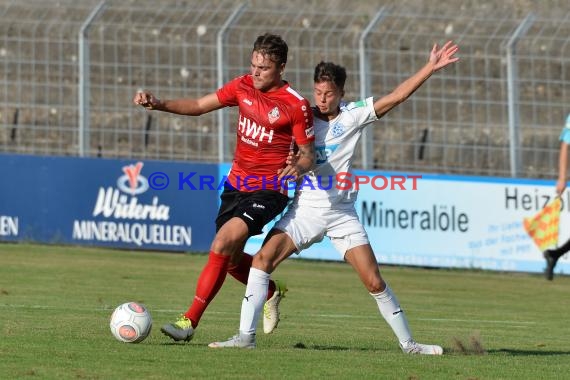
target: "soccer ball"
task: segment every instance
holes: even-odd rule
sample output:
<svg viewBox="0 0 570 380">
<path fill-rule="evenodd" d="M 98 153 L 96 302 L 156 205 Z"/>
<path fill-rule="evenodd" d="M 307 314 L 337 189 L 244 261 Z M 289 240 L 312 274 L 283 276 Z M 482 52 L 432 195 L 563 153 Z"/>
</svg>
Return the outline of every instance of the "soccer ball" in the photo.
<svg viewBox="0 0 570 380">
<path fill-rule="evenodd" d="M 134 302 L 128 302 L 118 306 L 114 311 L 110 320 L 110 329 L 115 338 L 120 341 L 130 343 L 138 343 L 143 341 L 150 333 L 152 326 L 152 319 L 150 314 L 144 305 Z"/>
</svg>

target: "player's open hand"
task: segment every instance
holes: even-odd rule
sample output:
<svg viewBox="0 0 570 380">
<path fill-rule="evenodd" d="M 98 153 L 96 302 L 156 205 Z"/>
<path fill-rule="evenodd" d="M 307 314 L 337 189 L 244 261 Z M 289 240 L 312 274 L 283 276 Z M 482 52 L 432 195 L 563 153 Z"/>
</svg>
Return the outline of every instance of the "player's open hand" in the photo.
<svg viewBox="0 0 570 380">
<path fill-rule="evenodd" d="M 155 97 L 152 93 L 148 92 L 138 91 L 135 95 L 133 99 L 133 102 L 138 105 L 140 105 L 147 109 L 151 110 L 158 109 L 158 108 L 160 104 L 161 103 L 159 99 Z"/>
<path fill-rule="evenodd" d="M 298 177 L 302 174 L 296 165 L 288 165 L 284 168 L 278 170 L 278 181 L 285 180 L 288 182 L 292 182 L 296 181 Z"/>
<path fill-rule="evenodd" d="M 298 161 L 300 156 L 300 152 L 295 153 L 292 149 L 288 155 L 286 159 L 286 167 L 278 170 L 277 174 L 279 180 L 285 178 L 288 182 L 295 181 L 300 174 L 296 165 L 297 161 Z"/>
<path fill-rule="evenodd" d="M 298 161 L 300 156 L 300 152 L 298 150 L 296 154 L 293 150 L 291 150 L 286 160 L 286 164 L 289 165 L 296 165 L 297 161 Z"/>
<path fill-rule="evenodd" d="M 434 65 L 434 72 L 446 66 L 459 60 L 459 58 L 453 55 L 459 50 L 458 46 L 451 41 L 447 41 L 443 46 L 444 47 L 438 48 L 438 44 L 434 44 L 430 54 L 429 62 Z"/>
</svg>

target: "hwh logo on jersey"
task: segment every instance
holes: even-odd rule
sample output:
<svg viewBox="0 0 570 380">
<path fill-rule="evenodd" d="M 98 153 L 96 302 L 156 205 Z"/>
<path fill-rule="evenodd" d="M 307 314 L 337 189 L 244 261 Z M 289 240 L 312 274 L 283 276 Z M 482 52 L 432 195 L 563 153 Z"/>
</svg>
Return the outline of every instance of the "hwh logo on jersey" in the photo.
<svg viewBox="0 0 570 380">
<path fill-rule="evenodd" d="M 316 147 L 315 155 L 316 157 L 316 164 L 321 164 L 327 161 L 331 154 L 337 149 L 338 145 L 339 144 L 335 145 L 323 146 Z"/>
<path fill-rule="evenodd" d="M 270 143 L 272 142 L 273 132 L 275 132 L 271 129 L 267 133 L 265 127 L 258 125 L 254 122 L 240 114 L 239 119 L 238 128 L 242 135 L 253 139 L 257 139 L 261 142 L 263 142 L 265 137 L 267 137 L 267 142 Z"/>
</svg>

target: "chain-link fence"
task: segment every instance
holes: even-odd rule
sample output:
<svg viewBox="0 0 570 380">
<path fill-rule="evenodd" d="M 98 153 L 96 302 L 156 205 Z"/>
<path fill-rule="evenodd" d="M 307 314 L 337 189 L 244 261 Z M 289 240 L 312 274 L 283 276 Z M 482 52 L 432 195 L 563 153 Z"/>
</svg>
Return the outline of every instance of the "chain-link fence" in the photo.
<svg viewBox="0 0 570 380">
<path fill-rule="evenodd" d="M 227 109 L 194 118 L 147 111 L 131 103 L 136 90 L 148 89 L 161 98 L 196 97 L 215 91 L 223 82 L 248 71 L 251 48 L 256 36 L 267 31 L 283 35 L 290 49 L 285 79 L 312 101 L 312 68 L 321 60 L 332 60 L 347 67 L 346 100 L 384 95 L 426 63 L 431 45 L 451 39 L 460 45 L 460 62 L 437 73 L 407 101 L 375 124 L 364 137 L 357 166 L 393 170 L 526 177 L 554 177 L 556 173 L 559 133 L 570 107 L 570 5 L 563 1 L 542 2 L 533 9 L 525 1 L 432 3 L 428 1 L 378 2 L 364 1 L 252 1 L 236 2 L 232 0 L 184 1 L 0 0 L 0 75 L 2 98 L 0 102 L 0 150 L 4 152 L 50 155 L 70 155 L 196 161 L 230 161 L 235 140 L 235 109 Z"/>
</svg>

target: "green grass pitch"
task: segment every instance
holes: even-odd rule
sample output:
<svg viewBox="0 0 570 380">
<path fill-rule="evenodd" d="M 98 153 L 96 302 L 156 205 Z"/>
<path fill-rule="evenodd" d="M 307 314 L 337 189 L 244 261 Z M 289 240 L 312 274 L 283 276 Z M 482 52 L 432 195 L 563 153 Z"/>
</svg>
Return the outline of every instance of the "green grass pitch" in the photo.
<svg viewBox="0 0 570 380">
<path fill-rule="evenodd" d="M 193 340 L 188 343 L 174 343 L 160 333 L 160 325 L 173 320 L 186 309 L 193 296 L 196 279 L 206 260 L 206 255 L 18 244 L 0 244 L 0 379 L 11 379 L 336 379 L 558 379 L 567 377 L 570 372 L 570 277 L 559 276 L 549 283 L 540 275 L 463 270 L 443 270 L 397 267 L 381 267 L 382 273 L 397 295 L 417 341 L 442 345 L 446 353 L 440 357 L 403 355 L 393 334 L 378 312 L 376 305 L 348 264 L 294 260 L 285 261 L 274 274 L 275 278 L 286 280 L 290 290 L 281 305 L 282 316 L 279 328 L 272 334 L 265 336 L 260 328 L 255 350 L 209 349 L 207 343 L 229 337 L 237 332 L 244 287 L 229 276 L 217 297 L 207 310 Z M 154 326 L 150 336 L 141 344 L 125 344 L 114 339 L 109 328 L 109 315 L 117 305 L 130 300 L 144 302 L 153 316 Z"/>
</svg>

